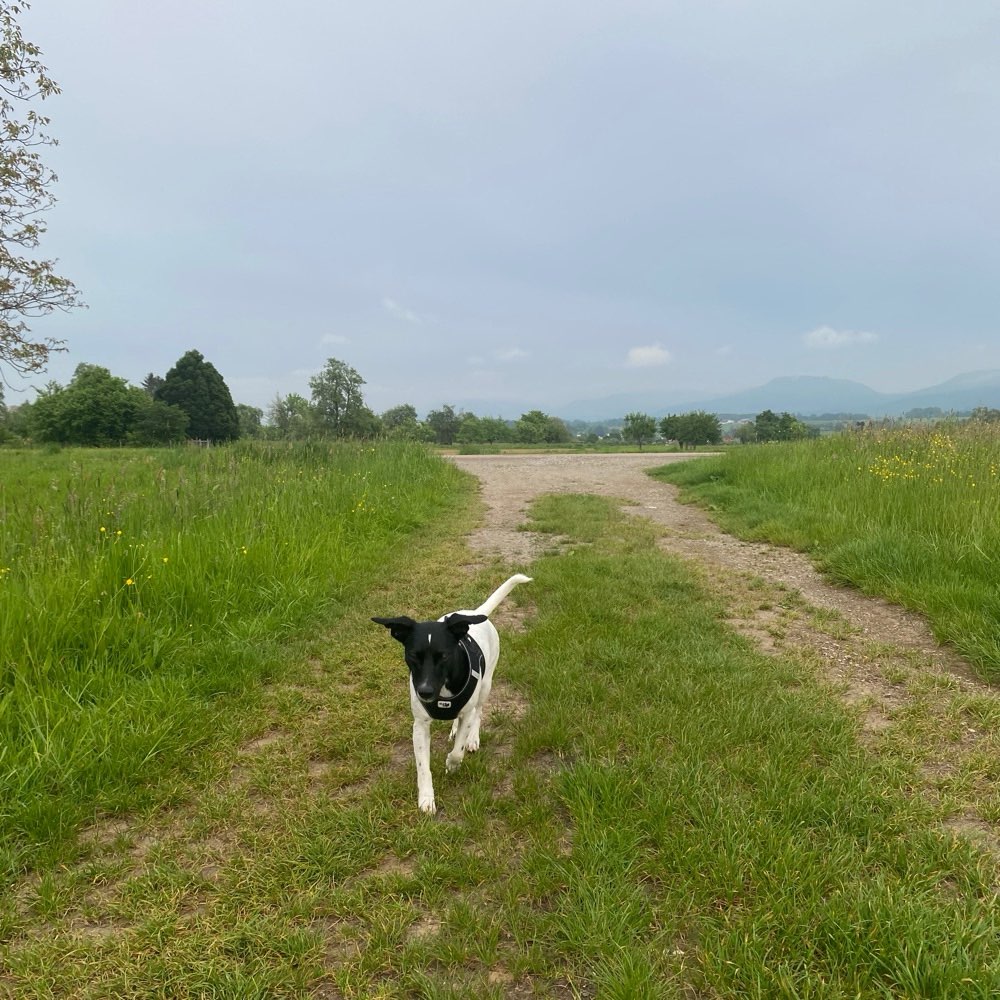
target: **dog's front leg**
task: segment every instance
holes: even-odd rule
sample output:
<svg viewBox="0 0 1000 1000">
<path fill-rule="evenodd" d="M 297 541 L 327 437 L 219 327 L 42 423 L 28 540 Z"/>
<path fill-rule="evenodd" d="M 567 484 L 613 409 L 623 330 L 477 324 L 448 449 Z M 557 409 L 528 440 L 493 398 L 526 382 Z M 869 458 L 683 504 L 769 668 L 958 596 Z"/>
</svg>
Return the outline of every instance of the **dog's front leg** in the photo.
<svg viewBox="0 0 1000 1000">
<path fill-rule="evenodd" d="M 436 809 L 430 764 L 430 749 L 431 745 L 430 728 L 430 720 L 421 720 L 415 719 L 413 725 L 413 744 L 418 786 L 418 809 L 428 814 L 434 814 Z"/>
</svg>

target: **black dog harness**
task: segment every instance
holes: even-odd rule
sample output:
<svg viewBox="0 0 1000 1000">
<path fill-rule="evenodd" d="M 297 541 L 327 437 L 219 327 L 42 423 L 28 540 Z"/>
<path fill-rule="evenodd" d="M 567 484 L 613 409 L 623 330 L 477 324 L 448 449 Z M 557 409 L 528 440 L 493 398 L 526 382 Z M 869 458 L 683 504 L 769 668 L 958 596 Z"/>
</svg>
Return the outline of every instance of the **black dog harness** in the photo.
<svg viewBox="0 0 1000 1000">
<path fill-rule="evenodd" d="M 430 703 L 421 701 L 422 706 L 433 719 L 450 721 L 455 719 L 473 696 L 485 671 L 485 661 L 481 648 L 474 640 L 467 636 L 459 640 L 459 645 L 466 655 L 469 670 L 465 684 L 458 693 L 445 697 L 441 697 Z"/>
</svg>

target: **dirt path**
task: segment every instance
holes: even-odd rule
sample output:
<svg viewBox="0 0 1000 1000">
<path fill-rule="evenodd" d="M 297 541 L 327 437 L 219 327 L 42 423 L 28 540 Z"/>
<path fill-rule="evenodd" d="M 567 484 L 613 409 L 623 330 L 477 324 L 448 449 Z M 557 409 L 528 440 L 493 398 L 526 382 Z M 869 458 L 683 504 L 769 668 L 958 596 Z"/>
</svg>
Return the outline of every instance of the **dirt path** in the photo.
<svg viewBox="0 0 1000 1000">
<path fill-rule="evenodd" d="M 677 488 L 650 478 L 645 470 L 693 456 L 653 454 L 454 456 L 455 464 L 479 478 L 488 512 L 485 525 L 472 533 L 469 544 L 485 554 L 498 554 L 517 564 L 531 561 L 552 541 L 521 530 L 531 500 L 545 493 L 588 493 L 622 498 L 626 512 L 649 518 L 662 527 L 661 549 L 693 564 L 707 585 L 723 599 L 730 625 L 770 655 L 795 656 L 856 711 L 863 739 L 914 764 L 922 790 L 940 803 L 941 817 L 954 829 L 974 836 L 993 850 L 1000 850 L 1000 836 L 981 814 L 997 816 L 998 786 L 993 767 L 983 766 L 1000 752 L 1000 731 L 990 720 L 1000 716 L 1000 692 L 978 680 L 966 661 L 939 644 L 923 619 L 896 606 L 826 581 L 800 553 L 766 544 L 744 542 L 721 531 L 701 510 L 677 502 Z"/>
</svg>

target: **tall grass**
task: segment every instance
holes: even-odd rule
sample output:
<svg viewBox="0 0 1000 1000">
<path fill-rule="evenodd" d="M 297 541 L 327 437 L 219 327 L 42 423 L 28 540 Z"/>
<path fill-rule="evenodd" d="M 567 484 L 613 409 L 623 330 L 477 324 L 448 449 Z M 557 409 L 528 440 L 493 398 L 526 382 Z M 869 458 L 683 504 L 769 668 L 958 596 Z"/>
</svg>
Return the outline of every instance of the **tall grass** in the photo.
<svg viewBox="0 0 1000 1000">
<path fill-rule="evenodd" d="M 0 843 L 7 845 L 8 863 L 48 842 L 57 842 L 94 810 L 121 808 L 139 802 L 143 785 L 164 768 L 178 764 L 223 725 L 224 696 L 253 685 L 275 668 L 287 637 L 336 613 L 339 604 L 361 590 L 393 545 L 450 506 L 465 489 L 458 473 L 417 446 L 301 445 L 292 447 L 238 447 L 211 450 L 91 451 L 0 453 Z"/>
<path fill-rule="evenodd" d="M 543 559 L 531 567 L 538 619 L 505 669 L 531 688 L 532 709 L 517 749 L 529 759 L 558 760 L 558 805 L 572 829 L 560 855 L 537 860 L 538 909 L 530 940 L 545 942 L 596 986 L 595 996 L 624 998 L 729 997 L 988 997 L 1000 989 L 995 943 L 1000 926 L 990 887 L 992 865 L 979 862 L 970 846 L 929 832 L 929 807 L 905 792 L 909 774 L 859 747 L 851 718 L 783 661 L 761 656 L 719 623 L 719 608 L 680 564 L 657 553 L 652 528 L 638 519 L 627 525 L 608 499 L 589 497 L 548 497 L 534 505 L 536 526 L 583 542 L 565 555 Z"/>
<path fill-rule="evenodd" d="M 562 537 L 567 545 L 530 566 L 534 582 L 513 592 L 505 608 L 528 602 L 534 607 L 524 633 L 501 626 L 503 650 L 482 750 L 451 775 L 444 770 L 446 727 L 437 728 L 432 758 L 440 813 L 431 819 L 416 810 L 409 713 L 400 658 L 369 620 L 372 608 L 421 614 L 476 604 L 508 570 L 493 564 L 473 578 L 453 568 L 469 554 L 460 540 L 432 529 L 422 533 L 418 552 L 372 595 L 351 598 L 328 667 L 345 656 L 377 697 L 344 697 L 350 681 L 327 669 L 290 695 L 270 699 L 268 719 L 281 735 L 273 745 L 242 757 L 244 775 L 206 787 L 185 810 L 168 810 L 130 830 L 124 842 L 20 885 L 21 906 L 0 895 L 0 987 L 19 997 L 300 998 L 598 997 L 625 1000 L 705 998 L 986 998 L 1000 995 L 996 861 L 963 839 L 935 831 L 936 807 L 913 793 L 913 764 L 860 747 L 856 720 L 795 661 L 763 656 L 722 622 L 722 604 L 683 564 L 659 553 L 655 525 L 626 515 L 609 498 L 558 496 L 534 504 L 533 527 Z"/>
<path fill-rule="evenodd" d="M 995 426 L 971 423 L 844 434 L 813 441 L 734 448 L 721 457 L 659 469 L 653 475 L 686 487 L 687 494 L 713 509 L 724 526 L 747 537 L 790 545 L 810 552 L 824 569 L 837 578 L 926 614 L 937 635 L 971 659 L 990 679 L 1000 679 L 1000 592 L 996 586 L 1000 564 L 1000 431 Z"/>
</svg>

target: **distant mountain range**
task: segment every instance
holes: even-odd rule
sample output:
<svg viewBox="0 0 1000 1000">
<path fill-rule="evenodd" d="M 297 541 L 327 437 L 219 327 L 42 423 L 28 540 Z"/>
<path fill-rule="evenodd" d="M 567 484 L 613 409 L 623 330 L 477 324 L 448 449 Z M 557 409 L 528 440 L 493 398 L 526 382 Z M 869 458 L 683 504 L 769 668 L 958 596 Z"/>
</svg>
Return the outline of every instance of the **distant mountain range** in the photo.
<svg viewBox="0 0 1000 1000">
<path fill-rule="evenodd" d="M 847 413 L 872 417 L 899 416 L 913 409 L 935 407 L 945 411 L 968 411 L 980 405 L 1000 409 L 1000 369 L 963 374 L 936 385 L 906 393 L 881 393 L 857 381 L 811 376 L 790 376 L 775 378 L 761 386 L 718 397 L 703 397 L 665 392 L 653 396 L 648 393 L 631 395 L 625 394 L 575 402 L 559 408 L 556 415 L 569 420 L 597 421 L 620 418 L 627 412 L 638 411 L 657 416 L 698 409 L 729 416 L 752 416 L 767 408 L 779 413 L 785 411 L 803 417 Z"/>
</svg>

